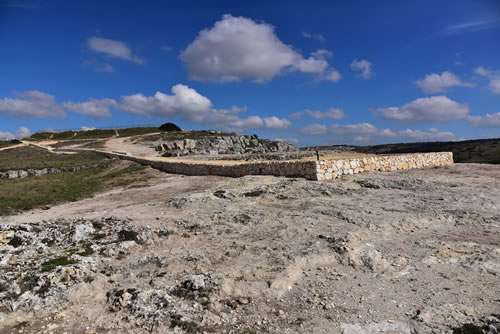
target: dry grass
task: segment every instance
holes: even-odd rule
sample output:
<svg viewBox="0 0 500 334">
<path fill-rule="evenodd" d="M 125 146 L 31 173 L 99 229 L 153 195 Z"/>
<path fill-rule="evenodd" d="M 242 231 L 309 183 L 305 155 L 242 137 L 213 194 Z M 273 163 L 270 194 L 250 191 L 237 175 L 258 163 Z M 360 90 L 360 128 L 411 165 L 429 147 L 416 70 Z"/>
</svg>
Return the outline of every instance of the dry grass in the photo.
<svg viewBox="0 0 500 334">
<path fill-rule="evenodd" d="M 82 152 L 75 154 L 55 154 L 41 148 L 27 146 L 0 151 L 0 170 L 37 168 L 58 167 L 74 166 L 104 162 L 108 160 L 104 155 L 91 152 Z"/>
<path fill-rule="evenodd" d="M 19 140 L 0 140 L 0 148 L 3 148 L 12 146 L 17 145 L 21 143 Z"/>
<path fill-rule="evenodd" d="M 85 170 L 74 172 L 66 172 L 54 174 L 48 174 L 36 177 L 29 177 L 21 179 L 0 179 L 0 215 L 8 215 L 25 210 L 29 210 L 38 207 L 70 201 L 75 201 L 90 196 L 95 193 L 101 191 L 108 190 L 115 187 L 128 185 L 140 181 L 144 181 L 148 176 L 144 171 L 145 167 L 135 163 L 124 163 L 116 160 L 110 168 L 98 168 Z"/>
</svg>

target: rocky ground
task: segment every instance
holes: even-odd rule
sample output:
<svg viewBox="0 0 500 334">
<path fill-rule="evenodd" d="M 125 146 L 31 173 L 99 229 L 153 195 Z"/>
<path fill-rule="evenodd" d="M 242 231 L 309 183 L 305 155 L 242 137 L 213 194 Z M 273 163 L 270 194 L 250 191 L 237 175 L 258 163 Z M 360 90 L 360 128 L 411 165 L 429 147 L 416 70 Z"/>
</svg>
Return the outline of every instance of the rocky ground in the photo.
<svg viewBox="0 0 500 334">
<path fill-rule="evenodd" d="M 237 179 L 217 177 L 189 177 L 152 171 L 149 183 L 111 191 L 88 199 L 0 219 L 0 333 L 7 333 L 326 333 L 449 333 L 468 324 L 467 329 L 497 333 L 500 326 L 500 165 L 456 164 L 448 167 L 387 173 L 369 172 L 334 180 L 315 182 L 301 179 L 249 176 Z"/>
</svg>

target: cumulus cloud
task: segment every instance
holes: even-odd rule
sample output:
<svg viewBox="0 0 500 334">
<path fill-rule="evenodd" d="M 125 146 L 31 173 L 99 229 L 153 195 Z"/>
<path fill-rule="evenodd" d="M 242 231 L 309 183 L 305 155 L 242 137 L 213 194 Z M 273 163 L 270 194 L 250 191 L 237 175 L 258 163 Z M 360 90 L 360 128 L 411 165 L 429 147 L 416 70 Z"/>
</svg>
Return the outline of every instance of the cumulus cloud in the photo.
<svg viewBox="0 0 500 334">
<path fill-rule="evenodd" d="M 487 113 L 486 115 L 482 116 L 468 116 L 467 119 L 468 123 L 475 127 L 494 128 L 500 127 L 500 112 L 499 112 L 491 114 Z"/>
<path fill-rule="evenodd" d="M 430 97 L 417 99 L 401 107 L 377 108 L 376 113 L 381 115 L 385 119 L 403 122 L 449 122 L 462 119 L 469 113 L 469 108 L 467 104 L 460 104 L 452 100 L 445 96 L 434 96 Z"/>
<path fill-rule="evenodd" d="M 129 113 L 151 116 L 156 116 L 172 118 L 179 117 L 183 120 L 194 122 L 205 125 L 215 126 L 224 130 L 237 131 L 254 128 L 284 129 L 292 125 L 289 120 L 273 116 L 269 117 L 250 116 L 244 119 L 238 115 L 248 112 L 246 108 L 236 107 L 229 109 L 217 109 L 213 108 L 212 103 L 208 98 L 200 94 L 195 90 L 185 85 L 179 84 L 172 87 L 172 96 L 158 91 L 154 96 L 146 96 L 139 94 L 122 97 L 121 103 L 116 106 L 120 110 Z"/>
<path fill-rule="evenodd" d="M 300 129 L 302 134 L 319 136 L 330 133 L 358 142 L 367 142 L 374 138 L 390 138 L 394 140 L 427 141 L 454 141 L 462 139 L 451 132 L 442 132 L 435 128 L 430 128 L 429 131 L 415 130 L 410 129 L 394 131 L 388 128 L 381 129 L 369 123 L 361 123 L 357 124 L 340 125 L 336 124 L 328 127 L 318 124 L 314 124 L 314 127 Z"/>
<path fill-rule="evenodd" d="M 103 118 L 110 118 L 111 116 L 110 107 L 116 107 L 117 105 L 116 100 L 106 98 L 100 100 L 91 98 L 85 102 L 74 103 L 76 102 L 67 102 L 63 103 L 63 106 L 66 110 L 80 114 L 85 115 L 91 116 L 96 119 Z"/>
<path fill-rule="evenodd" d="M 34 117 L 40 118 L 43 117 L 57 117 L 61 118 L 66 116 L 63 108 L 58 104 L 56 102 L 53 96 L 36 90 L 19 93 L 14 93 L 15 98 L 6 98 L 0 99 L 0 114 L 9 114 L 15 117 L 23 118 Z"/>
<path fill-rule="evenodd" d="M 263 118 L 264 122 L 266 128 L 275 129 L 283 129 L 287 128 L 291 126 L 291 122 L 289 120 L 285 119 L 281 119 L 275 116 L 271 116 L 273 117 L 267 117 Z"/>
<path fill-rule="evenodd" d="M 0 131 L 0 140 L 11 140 L 15 139 L 15 136 L 10 132 L 6 132 Z"/>
<path fill-rule="evenodd" d="M 331 108 L 326 111 L 327 112 L 316 111 L 308 109 L 307 109 L 303 111 L 311 117 L 317 119 L 334 119 L 336 120 L 344 118 L 344 113 L 342 109 L 338 108 Z"/>
<path fill-rule="evenodd" d="M 21 126 L 23 127 L 19 127 L 19 128 L 15 134 L 14 134 L 10 132 L 4 132 L 0 131 L 0 140 L 7 140 L 20 139 L 25 138 L 30 136 L 31 134 L 30 130 L 28 128 Z"/>
<path fill-rule="evenodd" d="M 96 53 L 100 53 L 104 54 L 108 56 L 122 59 L 133 62 L 137 64 L 144 64 L 144 59 L 138 57 L 133 55 L 131 50 L 125 42 L 102 38 L 93 36 L 88 39 L 87 43 L 89 48 Z"/>
<path fill-rule="evenodd" d="M 325 37 L 322 34 L 318 33 L 313 33 L 303 32 L 302 34 L 304 38 L 313 39 L 315 39 L 322 42 L 326 41 Z"/>
<path fill-rule="evenodd" d="M 119 109 L 125 112 L 130 113 L 151 116 L 174 117 L 180 115 L 184 115 L 191 120 L 196 120 L 201 117 L 212 108 L 212 104 L 210 100 L 200 94 L 195 90 L 184 85 L 179 84 L 172 87 L 172 95 L 165 94 L 161 92 L 157 92 L 154 96 L 147 97 L 142 94 L 136 94 L 122 97 L 122 102 L 119 106 Z"/>
<path fill-rule="evenodd" d="M 299 132 L 304 135 L 311 136 L 316 136 L 323 135 L 327 133 L 328 133 L 328 127 L 321 124 L 312 124 L 300 129 Z"/>
<path fill-rule="evenodd" d="M 500 71 L 490 70 L 488 70 L 481 66 L 475 69 L 475 73 L 479 75 L 487 78 L 490 80 L 489 84 L 489 88 L 492 93 L 495 94 L 500 94 Z"/>
<path fill-rule="evenodd" d="M 284 138 L 278 137 L 273 140 L 281 142 L 286 142 L 291 144 L 296 145 L 299 143 L 298 139 L 294 138 Z"/>
<path fill-rule="evenodd" d="M 97 128 L 93 127 L 81 126 L 80 130 L 85 131 L 89 131 L 94 130 Z"/>
<path fill-rule="evenodd" d="M 292 47 L 283 43 L 277 36 L 272 25 L 265 23 L 258 23 L 251 19 L 243 17 L 235 17 L 227 14 L 212 27 L 202 30 L 191 44 L 180 54 L 180 58 L 186 65 L 191 79 L 202 81 L 232 82 L 247 79 L 252 79 L 258 82 L 268 81 L 284 70 L 298 71 L 308 73 L 324 73 L 329 67 L 329 63 L 325 60 L 326 52 L 315 52 L 307 59 Z"/>
<path fill-rule="evenodd" d="M 475 87 L 475 84 L 468 82 L 462 82 L 460 78 L 454 74 L 450 72 L 445 71 L 440 74 L 433 73 L 426 75 L 424 79 L 418 80 L 416 81 L 416 85 L 420 88 L 427 93 L 441 93 L 446 91 L 450 88 L 455 87 Z"/>
<path fill-rule="evenodd" d="M 354 60 L 351 64 L 350 66 L 353 71 L 359 72 L 359 76 L 364 79 L 368 79 L 372 77 L 375 73 L 372 70 L 372 63 L 369 61 L 362 59 L 364 60 Z"/>
<path fill-rule="evenodd" d="M 301 119 L 301 118 L 303 114 L 303 112 L 296 112 L 291 114 L 290 113 L 289 118 L 296 120 Z"/>
<path fill-rule="evenodd" d="M 324 80 L 326 80 L 334 82 L 338 82 L 342 77 L 341 74 L 335 69 L 333 68 L 325 75 Z"/>
</svg>

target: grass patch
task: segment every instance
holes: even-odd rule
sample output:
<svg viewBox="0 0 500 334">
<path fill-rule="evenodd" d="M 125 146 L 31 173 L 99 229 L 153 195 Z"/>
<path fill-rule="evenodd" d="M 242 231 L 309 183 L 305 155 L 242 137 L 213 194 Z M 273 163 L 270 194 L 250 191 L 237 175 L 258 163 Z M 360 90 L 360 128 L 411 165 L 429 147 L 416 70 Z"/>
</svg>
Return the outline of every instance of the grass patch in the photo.
<svg viewBox="0 0 500 334">
<path fill-rule="evenodd" d="M 462 326 L 463 327 L 453 329 L 453 334 L 482 334 L 483 332 L 482 328 L 478 326 L 471 324 L 466 324 Z"/>
<path fill-rule="evenodd" d="M 244 196 L 247 197 L 257 197 L 265 193 L 265 191 L 261 190 L 257 190 L 253 191 L 244 193 Z"/>
<path fill-rule="evenodd" d="M 124 230 L 122 230 L 118 232 L 118 237 L 120 241 L 134 241 L 137 243 L 139 243 L 138 237 L 138 233 L 134 231 Z"/>
<path fill-rule="evenodd" d="M 36 292 L 37 295 L 44 297 L 47 292 L 49 291 L 50 287 L 50 283 L 47 282 L 43 284 Z"/>
<path fill-rule="evenodd" d="M 26 146 L 8 150 L 0 151 L 0 171 L 3 171 L 13 169 L 26 169 L 31 168 L 36 169 L 52 167 L 64 167 L 98 163 L 106 162 L 109 159 L 103 155 L 92 152 L 81 152 L 74 154 L 56 154 L 40 148 L 34 147 L 26 147 Z"/>
<path fill-rule="evenodd" d="M 380 189 L 380 186 L 377 185 L 368 181 L 364 180 L 359 180 L 354 182 L 358 183 L 361 187 L 371 189 Z"/>
<path fill-rule="evenodd" d="M 72 172 L 65 172 L 54 174 L 48 174 L 36 177 L 29 177 L 21 179 L 0 179 L 0 215 L 7 215 L 26 210 L 30 210 L 37 207 L 82 199 L 100 191 L 107 190 L 116 186 L 125 186 L 135 182 L 145 180 L 145 175 L 141 172 L 146 168 L 134 162 L 128 166 L 109 173 L 106 168 L 96 168 Z"/>
<path fill-rule="evenodd" d="M 76 261 L 71 259 L 66 256 L 62 256 L 42 263 L 41 268 L 41 272 L 47 272 L 52 271 L 58 267 L 59 266 L 64 266 L 68 265 L 75 264 L 78 262 Z"/>
<path fill-rule="evenodd" d="M 92 239 L 95 240 L 100 240 L 106 237 L 106 234 L 104 233 L 96 233 L 92 235 Z"/>
<path fill-rule="evenodd" d="M 85 131 L 76 131 L 46 132 L 42 132 L 36 133 L 30 136 L 28 140 L 36 141 L 45 140 L 58 140 L 101 139 L 112 138 L 110 137 L 116 136 L 116 132 L 118 132 L 119 136 L 122 137 L 141 135 L 158 132 L 160 131 L 158 127 L 131 127 L 133 128 L 115 129 L 97 129 Z"/>
<path fill-rule="evenodd" d="M 77 131 L 75 137 L 74 135 L 74 139 L 88 139 L 92 138 L 97 139 L 108 138 L 112 137 L 116 135 L 116 133 L 114 129 L 108 129 L 104 130 L 100 129 L 94 129 L 96 130 L 81 131 Z"/>
<path fill-rule="evenodd" d="M 117 130 L 119 134 L 120 137 L 126 137 L 140 135 L 148 134 L 153 133 L 160 132 L 159 128 L 157 127 L 133 127 L 135 128 L 131 128 L 119 129 Z"/>
<path fill-rule="evenodd" d="M 168 141 L 189 139 L 196 140 L 212 138 L 219 136 L 234 136 L 234 133 L 227 133 L 225 132 L 215 133 L 212 131 L 202 130 L 197 131 L 178 131 L 164 132 L 160 134 L 149 136 L 141 139 L 141 141 L 146 142 L 162 140 L 163 141 Z"/>
<path fill-rule="evenodd" d="M 0 148 L 3 148 L 12 146 L 16 145 L 21 144 L 21 141 L 17 140 L 0 140 Z"/>
<path fill-rule="evenodd" d="M 91 248 L 91 244 L 87 244 L 82 252 L 77 253 L 78 255 L 86 257 L 89 256 L 93 255 L 96 252 Z"/>
<path fill-rule="evenodd" d="M 199 325 L 192 321 L 188 320 L 183 320 L 182 316 L 177 314 L 173 314 L 171 318 L 170 328 L 172 329 L 176 327 L 180 327 L 188 333 L 195 333 L 199 332 Z"/>
</svg>

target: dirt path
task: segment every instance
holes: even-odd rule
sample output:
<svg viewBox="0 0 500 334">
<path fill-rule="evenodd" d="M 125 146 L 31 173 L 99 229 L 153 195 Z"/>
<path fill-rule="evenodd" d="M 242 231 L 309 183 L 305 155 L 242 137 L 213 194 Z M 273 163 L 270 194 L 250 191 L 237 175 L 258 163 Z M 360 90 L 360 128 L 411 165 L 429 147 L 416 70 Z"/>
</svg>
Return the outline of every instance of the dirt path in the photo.
<svg viewBox="0 0 500 334">
<path fill-rule="evenodd" d="M 27 145 L 24 143 L 20 143 L 22 144 L 18 144 L 2 148 L 0 148 L 0 151 L 16 148 L 22 147 Z"/>
</svg>

